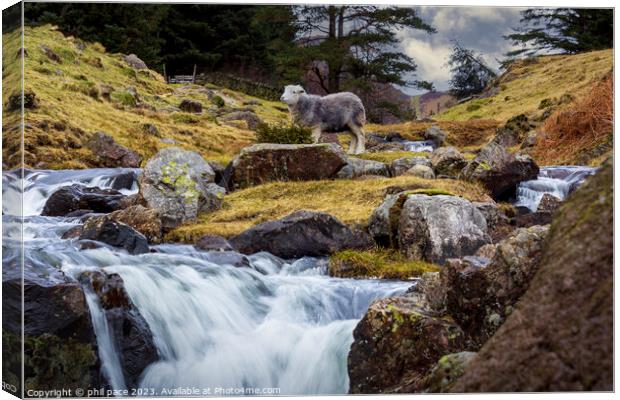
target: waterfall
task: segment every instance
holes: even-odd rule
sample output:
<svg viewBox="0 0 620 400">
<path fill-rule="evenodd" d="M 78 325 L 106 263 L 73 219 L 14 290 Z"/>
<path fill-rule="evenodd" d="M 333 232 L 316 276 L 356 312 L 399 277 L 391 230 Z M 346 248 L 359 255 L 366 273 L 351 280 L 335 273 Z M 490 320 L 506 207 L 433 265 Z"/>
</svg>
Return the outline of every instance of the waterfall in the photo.
<svg viewBox="0 0 620 400">
<path fill-rule="evenodd" d="M 87 269 L 120 274 L 129 298 L 151 329 L 159 358 L 142 373 L 140 386 L 160 390 L 182 387 L 243 389 L 248 388 L 278 388 L 277 394 L 338 394 L 348 392 L 347 356 L 353 337 L 352 332 L 373 300 L 405 293 L 413 282 L 343 279 L 327 276 L 327 259 L 307 257 L 296 260 L 283 260 L 265 252 L 248 256 L 250 267 L 237 268 L 232 265 L 213 263 L 212 253 L 199 251 L 189 245 L 165 244 L 152 247 L 152 253 L 134 255 L 108 246 L 80 251 L 76 239 L 62 240 L 60 235 L 80 222 L 79 218 L 45 217 L 39 215 L 47 197 L 58 187 L 77 182 L 107 188 L 117 185 L 117 175 L 128 171 L 119 169 L 76 171 L 29 171 L 25 180 L 24 203 L 34 199 L 37 204 L 24 204 L 30 215 L 24 218 L 24 247 L 27 266 L 33 271 L 45 271 L 50 281 L 74 278 Z M 96 294 L 88 286 L 84 288 L 98 345 L 103 374 L 114 389 L 125 388 L 114 332 L 109 326 Z M 129 194 L 136 189 L 133 181 L 125 190 Z M 5 179 L 16 185 L 15 180 L 5 175 Z"/>
<path fill-rule="evenodd" d="M 541 168 L 537 179 L 523 182 L 518 185 L 515 205 L 528 208 L 533 212 L 537 209 L 543 195 L 547 193 L 563 200 L 573 191 L 590 175 L 594 174 L 597 169 L 593 167 L 577 166 L 551 166 Z"/>
</svg>

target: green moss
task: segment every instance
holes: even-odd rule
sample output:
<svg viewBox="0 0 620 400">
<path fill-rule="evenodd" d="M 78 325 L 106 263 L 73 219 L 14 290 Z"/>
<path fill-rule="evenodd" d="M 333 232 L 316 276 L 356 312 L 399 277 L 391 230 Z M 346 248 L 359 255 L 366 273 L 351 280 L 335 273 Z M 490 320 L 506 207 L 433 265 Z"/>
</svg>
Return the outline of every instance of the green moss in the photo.
<svg viewBox="0 0 620 400">
<path fill-rule="evenodd" d="M 197 183 L 189 177 L 188 170 L 189 172 L 189 164 L 185 163 L 179 165 L 176 162 L 172 161 L 161 168 L 162 174 L 161 181 L 170 187 L 178 194 L 182 195 L 186 204 L 194 203 L 199 198 L 200 194 L 197 188 Z"/>
<path fill-rule="evenodd" d="M 119 91 L 117 92 L 112 92 L 110 95 L 111 99 L 125 106 L 131 107 L 135 107 L 137 104 L 135 97 L 133 94 L 126 91 Z"/>
<path fill-rule="evenodd" d="M 211 100 L 214 105 L 219 108 L 221 108 L 225 106 L 225 102 L 223 98 L 221 96 L 217 95 L 215 95 Z"/>
<path fill-rule="evenodd" d="M 361 278 L 374 277 L 384 279 L 407 279 L 420 276 L 426 272 L 438 271 L 437 265 L 415 260 L 408 260 L 400 253 L 394 250 L 379 249 L 364 251 L 346 250 L 333 254 L 330 258 L 329 267 L 330 275 L 339 277 L 354 278 Z"/>
<path fill-rule="evenodd" d="M 420 188 L 422 189 L 417 189 L 408 191 L 405 193 L 409 195 L 416 194 L 421 194 L 430 196 L 441 195 L 456 196 L 453 193 L 444 189 L 436 188 Z"/>
</svg>

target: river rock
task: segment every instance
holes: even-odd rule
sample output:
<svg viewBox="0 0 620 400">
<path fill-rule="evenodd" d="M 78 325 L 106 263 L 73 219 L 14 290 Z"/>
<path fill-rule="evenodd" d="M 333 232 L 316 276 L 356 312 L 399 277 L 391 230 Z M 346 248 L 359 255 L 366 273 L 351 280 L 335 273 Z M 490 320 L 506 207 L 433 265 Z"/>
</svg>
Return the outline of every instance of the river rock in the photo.
<svg viewBox="0 0 620 400">
<path fill-rule="evenodd" d="M 87 146 L 98 160 L 101 167 L 122 167 L 135 168 L 139 167 L 142 159 L 140 155 L 116 143 L 112 137 L 102 132 L 96 132 L 91 139 L 87 142 Z"/>
<path fill-rule="evenodd" d="M 390 167 L 390 171 L 392 176 L 399 176 L 405 174 L 408 170 L 417 165 L 423 165 L 431 168 L 431 161 L 426 157 L 422 157 L 418 156 L 416 157 L 403 157 L 395 160 L 391 163 Z"/>
<path fill-rule="evenodd" d="M 162 239 L 162 225 L 159 214 L 156 210 L 147 208 L 140 205 L 135 205 L 124 209 L 115 211 L 109 215 L 112 220 L 123 223 L 131 227 L 145 236 L 150 243 L 160 243 Z"/>
<path fill-rule="evenodd" d="M 367 234 L 351 229 L 329 214 L 302 210 L 293 213 L 279 220 L 265 222 L 251 228 L 232 238 L 230 242 L 235 249 L 245 254 L 252 254 L 261 251 L 266 251 L 276 256 L 288 259 L 306 256 L 325 256 L 344 249 L 366 249 L 371 247 L 372 243 Z"/>
<path fill-rule="evenodd" d="M 147 66 L 144 61 L 142 61 L 139 57 L 134 54 L 130 54 L 123 57 L 123 60 L 131 67 L 139 70 L 141 69 L 145 69 L 148 67 Z"/>
<path fill-rule="evenodd" d="M 148 161 L 140 178 L 140 194 L 149 207 L 159 212 L 164 230 L 171 229 L 186 221 L 194 220 L 202 212 L 207 212 L 219 209 L 222 205 L 225 189 L 213 183 L 215 177 L 215 173 L 206 161 L 197 153 L 176 148 L 167 148 L 161 150 L 152 158 Z"/>
<path fill-rule="evenodd" d="M 203 107 L 201 103 L 197 101 L 187 99 L 183 99 L 179 106 L 180 111 L 181 110 L 190 113 L 201 113 L 203 109 Z"/>
<path fill-rule="evenodd" d="M 357 177 L 373 175 L 374 176 L 382 176 L 389 177 L 390 175 L 387 165 L 381 162 L 350 157 L 349 157 L 346 165 L 337 173 L 337 177 L 343 179 L 352 179 Z"/>
<path fill-rule="evenodd" d="M 436 393 L 447 393 L 452 385 L 463 375 L 468 366 L 475 356 L 476 352 L 464 351 L 462 352 L 454 353 L 443 356 L 433 368 L 423 383 L 423 392 Z"/>
<path fill-rule="evenodd" d="M 487 265 L 477 263 L 475 258 L 471 259 L 449 260 L 440 273 L 446 288 L 446 309 L 469 336 L 471 340 L 480 346 L 493 335 L 509 314 L 516 303 L 526 291 L 532 278 L 537 271 L 548 227 L 534 226 L 535 227 L 518 229 L 505 239 L 495 246 L 493 256 Z"/>
<path fill-rule="evenodd" d="M 79 210 L 91 210 L 91 212 L 108 213 L 116 210 L 120 208 L 120 202 L 125 196 L 116 190 L 110 189 L 101 189 L 97 187 L 89 187 L 79 184 L 72 184 L 74 185 L 62 187 L 54 192 L 47 200 L 42 211 L 41 215 L 48 216 L 64 216 L 72 212 Z"/>
<path fill-rule="evenodd" d="M 520 182 L 534 179 L 538 176 L 539 168 L 530 156 L 519 154 L 513 154 L 497 143 L 491 142 L 482 149 L 478 156 L 467 165 L 463 170 L 460 178 L 471 181 L 479 181 L 491 192 L 492 196 L 495 200 L 506 200 L 515 195 L 517 186 Z"/>
<path fill-rule="evenodd" d="M 431 196 L 419 194 L 408 195 L 403 204 L 398 223 L 398 244 L 402 252 L 410 259 L 425 260 L 430 262 L 442 264 L 447 258 L 459 257 L 474 254 L 477 249 L 483 245 L 490 242 L 490 238 L 487 232 L 487 223 L 481 212 L 468 200 L 455 196 L 439 195 Z"/>
<path fill-rule="evenodd" d="M 230 251 L 234 250 L 230 243 L 224 238 L 220 236 L 212 235 L 205 235 L 198 240 L 194 246 L 196 249 L 206 251 Z"/>
<path fill-rule="evenodd" d="M 405 175 L 410 175 L 418 177 L 424 179 L 434 179 L 435 175 L 432 168 L 429 167 L 424 165 L 415 165 L 406 171 Z"/>
<path fill-rule="evenodd" d="M 436 318 L 421 309 L 414 297 L 405 296 L 378 300 L 372 304 L 353 332 L 354 339 L 348 358 L 348 369 L 350 381 L 350 394 L 363 394 L 399 392 L 408 392 L 417 390 L 428 371 L 444 355 L 460 351 L 463 347 L 465 338 L 460 328 L 448 318 Z"/>
<path fill-rule="evenodd" d="M 435 148 L 438 148 L 444 145 L 447 134 L 437 125 L 432 125 L 431 127 L 427 128 L 423 135 L 425 140 L 429 140 L 433 142 Z"/>
<path fill-rule="evenodd" d="M 226 181 L 229 189 L 239 189 L 274 181 L 300 181 L 330 179 L 336 178 L 338 171 L 349 162 L 341 147 L 331 144 L 257 144 L 252 146 L 244 148 L 238 156 L 227 166 Z"/>
<path fill-rule="evenodd" d="M 92 240 L 102 242 L 115 247 L 119 247 L 125 249 L 131 254 L 140 254 L 149 252 L 148 242 L 146 237 L 129 226 L 114 220 L 108 216 L 90 217 L 85 223 L 83 227 L 83 231 L 79 238 L 82 240 Z"/>
<path fill-rule="evenodd" d="M 546 192 L 542 197 L 537 208 L 537 212 L 548 212 L 553 213 L 561 206 L 562 200 Z"/>
<path fill-rule="evenodd" d="M 454 147 L 441 147 L 434 150 L 431 154 L 430 161 L 436 176 L 440 177 L 442 176 L 454 178 L 458 177 L 458 176 L 467 163 L 463 155 Z"/>
<path fill-rule="evenodd" d="M 82 273 L 80 280 L 83 284 L 88 285 L 93 292 L 98 298 L 118 350 L 119 359 L 126 385 L 131 388 L 139 387 L 141 374 L 150 364 L 158 360 L 157 350 L 150 330 L 147 323 L 127 295 L 122 278 L 118 274 L 99 271 Z"/>
<path fill-rule="evenodd" d="M 487 341 L 461 377 L 452 388 L 453 392 L 572 391 L 612 391 L 614 387 L 614 326 L 613 207 L 613 163 L 608 159 L 594 176 L 589 178 L 565 203 L 557 212 L 546 240 L 538 270 L 511 315 L 493 337 Z"/>
<path fill-rule="evenodd" d="M 10 376 L 12 371 L 16 380 L 24 367 L 24 378 L 28 384 L 41 390 L 58 388 L 58 384 L 67 389 L 99 387 L 104 384 L 101 375 L 96 340 L 87 303 L 82 288 L 78 283 L 67 277 L 59 269 L 43 263 L 24 262 L 22 275 L 21 265 L 9 261 L 3 264 L 3 300 L 2 304 L 3 316 L 3 345 L 5 351 L 3 361 L 3 380 L 11 382 Z M 22 343 L 22 332 L 25 338 Z M 22 331 L 22 315 L 24 320 Z M 26 358 L 19 355 L 26 354 Z"/>
</svg>

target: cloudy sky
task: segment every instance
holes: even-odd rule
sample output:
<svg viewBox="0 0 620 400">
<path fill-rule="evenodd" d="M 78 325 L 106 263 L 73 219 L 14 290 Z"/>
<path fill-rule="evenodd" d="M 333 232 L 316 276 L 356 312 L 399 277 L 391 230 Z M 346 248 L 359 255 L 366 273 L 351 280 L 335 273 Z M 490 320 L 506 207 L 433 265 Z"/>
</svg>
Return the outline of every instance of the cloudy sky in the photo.
<svg viewBox="0 0 620 400">
<path fill-rule="evenodd" d="M 418 66 L 415 79 L 430 81 L 434 83 L 437 90 L 447 90 L 450 77 L 449 67 L 446 65 L 452 48 L 451 40 L 456 39 L 465 47 L 481 53 L 491 68 L 498 69 L 497 59 L 502 59 L 504 54 L 512 48 L 510 43 L 501 36 L 512 32 L 512 28 L 519 27 L 520 8 L 498 7 L 437 7 L 430 6 L 418 8 L 420 16 L 438 31 L 434 34 L 428 34 L 421 31 L 409 30 L 405 32 L 400 32 L 402 51 L 413 59 Z M 418 94 L 419 90 L 408 88 L 402 88 L 407 94 Z"/>
</svg>

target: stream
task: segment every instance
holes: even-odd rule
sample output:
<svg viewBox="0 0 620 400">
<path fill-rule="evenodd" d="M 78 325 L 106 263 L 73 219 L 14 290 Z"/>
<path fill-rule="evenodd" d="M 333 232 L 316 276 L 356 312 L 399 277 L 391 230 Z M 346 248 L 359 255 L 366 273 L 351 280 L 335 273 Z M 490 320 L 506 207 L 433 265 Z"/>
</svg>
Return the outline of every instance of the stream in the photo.
<svg viewBox="0 0 620 400">
<path fill-rule="evenodd" d="M 53 267 L 75 280 L 82 271 L 99 270 L 120 274 L 129 297 L 146 321 L 152 333 L 159 358 L 142 373 L 140 386 L 154 389 L 155 393 L 182 386 L 202 388 L 278 388 L 277 394 L 338 394 L 348 392 L 347 355 L 353 339 L 352 332 L 373 300 L 405 293 L 413 282 L 341 279 L 327 276 L 327 259 L 306 257 L 296 260 L 283 260 L 264 252 L 249 256 L 250 267 L 241 268 L 219 263 L 210 252 L 198 251 L 189 245 L 164 244 L 150 247 L 155 251 L 137 256 L 109 246 L 79 251 L 77 239 L 61 239 L 62 234 L 80 222 L 79 218 L 47 217 L 39 216 L 47 198 L 59 187 L 75 183 L 121 190 L 125 194 L 136 193 L 138 169 L 108 169 L 45 171 L 25 171 L 23 232 L 26 275 Z M 84 287 L 87 302 L 96 336 L 103 375 L 113 389 L 121 390 L 127 387 L 120 369 L 117 345 L 96 294 Z M 15 171 L 3 175 L 4 275 L 20 272 L 7 270 L 19 247 L 20 179 Z M 50 284 L 55 278 L 50 274 Z"/>
</svg>

